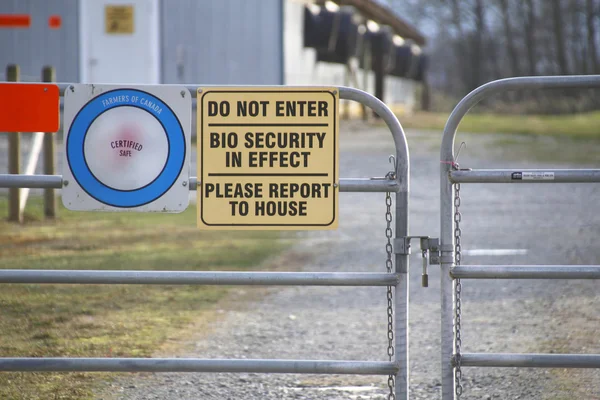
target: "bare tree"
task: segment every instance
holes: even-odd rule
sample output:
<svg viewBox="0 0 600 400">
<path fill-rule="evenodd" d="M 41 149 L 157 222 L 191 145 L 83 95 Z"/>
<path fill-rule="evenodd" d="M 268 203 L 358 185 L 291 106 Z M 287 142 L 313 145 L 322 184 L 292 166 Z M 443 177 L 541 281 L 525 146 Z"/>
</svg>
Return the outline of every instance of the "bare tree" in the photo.
<svg viewBox="0 0 600 400">
<path fill-rule="evenodd" d="M 533 76 L 537 74 L 536 45 L 535 30 L 536 32 L 536 17 L 534 1 L 532 0 L 526 0 L 521 2 L 524 19 L 525 46 L 527 55 L 528 67 L 528 73 Z"/>
<path fill-rule="evenodd" d="M 600 73 L 600 0 L 396 0 L 404 8 L 403 15 L 419 27 L 423 26 L 429 34 L 430 73 L 428 77 L 433 93 L 441 91 L 455 99 L 487 81 L 508 76 Z M 573 106 L 551 100 L 545 101 L 543 95 L 526 94 L 504 97 L 505 101 L 516 102 L 533 99 L 547 111 L 557 110 L 562 111 L 587 109 L 600 106 L 600 95 L 598 100 L 590 94 L 568 96 Z"/>
<path fill-rule="evenodd" d="M 565 47 L 565 39 L 563 21 L 563 17 L 560 0 L 552 0 L 551 5 L 554 37 L 556 56 L 560 75 L 566 75 L 569 73 L 568 68 Z"/>
<path fill-rule="evenodd" d="M 499 0 L 499 4 L 502 17 L 502 22 L 504 30 L 506 49 L 510 61 L 511 69 L 511 74 L 514 76 L 519 76 L 520 74 L 519 60 L 515 46 L 513 32 L 510 21 L 509 4 L 509 0 Z"/>
<path fill-rule="evenodd" d="M 454 46 L 456 50 L 456 60 L 459 71 L 459 75 L 461 79 L 463 86 L 469 88 L 470 84 L 470 74 L 467 68 L 468 52 L 465 40 L 466 36 L 462 24 L 462 18 L 461 13 L 460 0 L 451 0 L 451 17 L 452 23 L 457 33 L 457 37 L 454 42 Z"/>
<path fill-rule="evenodd" d="M 571 19 L 570 23 L 571 33 L 568 43 L 570 48 L 570 57 L 572 61 L 572 65 L 571 72 L 577 74 L 587 74 L 587 46 L 586 41 L 583 40 L 584 31 L 584 26 L 580 23 L 581 17 L 583 14 L 580 5 L 580 0 L 570 0 L 567 13 Z"/>
<path fill-rule="evenodd" d="M 483 83 L 483 73 L 484 75 L 483 66 L 483 44 L 486 36 L 485 15 L 484 11 L 483 0 L 475 0 L 473 6 L 473 11 L 475 22 L 475 29 L 473 37 L 473 50 L 471 60 L 473 67 L 471 84 L 469 89 L 474 89 Z"/>
<path fill-rule="evenodd" d="M 590 61 L 591 66 L 590 70 L 594 73 L 599 73 L 599 66 L 597 53 L 596 36 L 595 21 L 597 17 L 597 9 L 594 0 L 586 0 L 586 9 L 585 13 L 586 15 L 587 37 L 588 56 Z"/>
</svg>

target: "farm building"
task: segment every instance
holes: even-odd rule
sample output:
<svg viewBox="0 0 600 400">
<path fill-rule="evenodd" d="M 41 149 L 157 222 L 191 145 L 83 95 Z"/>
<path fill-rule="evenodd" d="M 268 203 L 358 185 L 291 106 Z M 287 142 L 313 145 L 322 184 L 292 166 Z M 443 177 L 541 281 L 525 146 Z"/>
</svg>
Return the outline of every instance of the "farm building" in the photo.
<svg viewBox="0 0 600 400">
<path fill-rule="evenodd" d="M 424 42 L 422 35 L 390 10 L 386 5 L 374 0 L 347 0 L 312 2 L 297 0 L 225 0 L 213 1 L 179 0 L 7 0 L 0 2 L 0 46 L 3 68 L 9 64 L 19 64 L 23 81 L 39 81 L 42 67 L 48 64 L 55 67 L 58 82 L 128 83 L 149 84 L 163 83 L 238 85 L 346 85 L 361 88 L 384 98 L 387 103 L 410 109 L 414 103 L 416 84 L 424 80 L 425 58 L 420 49 Z"/>
</svg>

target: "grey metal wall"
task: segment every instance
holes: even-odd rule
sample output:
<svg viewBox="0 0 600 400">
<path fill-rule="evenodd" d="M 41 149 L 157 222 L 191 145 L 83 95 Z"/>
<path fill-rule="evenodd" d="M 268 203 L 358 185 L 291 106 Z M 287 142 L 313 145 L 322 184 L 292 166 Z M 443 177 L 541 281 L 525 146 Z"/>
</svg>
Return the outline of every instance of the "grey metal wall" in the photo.
<svg viewBox="0 0 600 400">
<path fill-rule="evenodd" d="M 0 0 L 0 14 L 11 14 L 15 13 L 31 15 L 31 27 L 27 29 L 23 28 L 0 28 L 0 77 L 4 81 L 6 65 L 15 63 L 21 66 L 21 80 L 26 81 L 39 81 L 41 77 L 41 70 L 44 65 L 51 65 L 55 67 L 58 81 L 67 82 L 76 82 L 79 78 L 79 61 L 78 0 Z M 60 15 L 62 19 L 62 26 L 58 29 L 50 29 L 48 25 L 48 19 L 50 15 Z"/>
<path fill-rule="evenodd" d="M 161 55 L 161 74 L 163 83 L 242 84 L 283 84 L 283 31 L 282 0 L 162 0 L 160 5 Z M 4 80 L 4 71 L 7 64 L 15 63 L 21 66 L 22 80 L 39 81 L 42 67 L 46 65 L 56 66 L 58 82 L 79 82 L 79 27 L 78 22 L 79 0 L 0 0 L 0 14 L 20 13 L 32 15 L 32 23 L 29 29 L 0 28 L 0 78 Z M 62 28 L 54 30 L 48 27 L 49 15 L 60 15 L 62 19 Z"/>
<path fill-rule="evenodd" d="M 282 0 L 162 0 L 161 9 L 162 62 L 161 66 L 162 82 L 167 83 L 234 84 L 283 84 L 283 33 Z"/>
</svg>

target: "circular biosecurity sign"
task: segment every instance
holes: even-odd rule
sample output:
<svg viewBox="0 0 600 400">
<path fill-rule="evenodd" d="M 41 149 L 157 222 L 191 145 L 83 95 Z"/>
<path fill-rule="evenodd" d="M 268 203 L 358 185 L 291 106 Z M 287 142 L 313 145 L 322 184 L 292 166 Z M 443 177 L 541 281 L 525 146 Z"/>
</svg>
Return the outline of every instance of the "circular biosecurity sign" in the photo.
<svg viewBox="0 0 600 400">
<path fill-rule="evenodd" d="M 191 121 L 191 97 L 189 91 L 183 87 L 166 85 L 127 87 L 79 84 L 68 87 L 65 92 L 65 142 L 62 197 L 65 207 L 72 210 L 172 212 L 182 212 L 189 203 L 189 164 Z"/>
</svg>

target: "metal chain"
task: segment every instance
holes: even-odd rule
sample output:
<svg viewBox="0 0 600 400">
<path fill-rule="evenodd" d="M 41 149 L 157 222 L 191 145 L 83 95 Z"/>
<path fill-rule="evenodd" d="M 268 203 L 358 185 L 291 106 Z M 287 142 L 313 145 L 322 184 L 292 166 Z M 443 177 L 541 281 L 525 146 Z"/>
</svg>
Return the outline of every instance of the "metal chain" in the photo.
<svg viewBox="0 0 600 400">
<path fill-rule="evenodd" d="M 387 255 L 386 262 L 386 268 L 388 273 L 393 273 L 393 261 L 392 257 L 393 253 L 393 249 L 391 240 L 393 234 L 391 225 L 392 223 L 392 214 L 391 210 L 392 206 L 392 201 L 391 194 L 387 191 L 385 200 L 386 206 L 386 212 L 385 216 L 386 220 L 386 228 L 385 233 L 387 240 L 386 246 L 385 247 Z M 393 320 L 394 316 L 393 301 L 393 291 L 392 286 L 387 286 L 387 311 L 388 329 L 387 333 L 388 343 L 388 347 L 387 352 L 389 357 L 389 361 L 393 361 L 395 351 L 394 344 L 394 331 Z M 388 387 L 389 389 L 388 400 L 395 400 L 395 375 L 391 374 L 388 377 Z"/>
<path fill-rule="evenodd" d="M 461 361 L 461 293 L 462 287 L 460 279 L 455 279 L 455 286 L 455 354 L 455 390 L 456 398 L 459 399 L 463 392 L 462 380 Z M 455 224 L 454 234 L 455 238 L 455 265 L 459 266 L 461 262 L 461 231 L 460 227 L 461 219 L 461 214 L 459 210 L 461 202 L 460 195 L 460 184 L 456 182 L 455 187 L 454 207 L 455 206 L 454 220 Z"/>
</svg>

